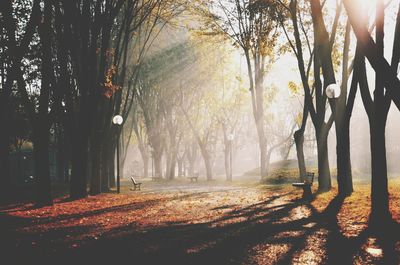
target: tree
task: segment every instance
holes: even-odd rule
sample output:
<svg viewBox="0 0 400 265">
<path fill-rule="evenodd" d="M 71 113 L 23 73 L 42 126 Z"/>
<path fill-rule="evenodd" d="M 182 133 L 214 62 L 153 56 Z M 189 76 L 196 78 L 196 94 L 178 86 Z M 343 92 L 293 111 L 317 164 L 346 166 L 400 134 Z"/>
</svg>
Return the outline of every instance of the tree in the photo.
<svg viewBox="0 0 400 265">
<path fill-rule="evenodd" d="M 400 81 L 397 77 L 397 71 L 400 59 L 399 49 L 400 43 L 400 11 L 397 17 L 395 35 L 391 65 L 384 59 L 384 21 L 385 17 L 384 6 L 384 1 L 377 1 L 376 16 L 376 42 L 374 42 L 366 27 L 367 19 L 357 11 L 356 6 L 348 1 L 344 1 L 349 18 L 351 24 L 358 41 L 358 51 L 355 70 L 359 71 L 359 84 L 363 102 L 367 113 L 370 125 L 372 179 L 371 188 L 371 208 L 370 223 L 375 228 L 381 228 L 391 220 L 389 208 L 389 201 L 385 138 L 385 132 L 387 117 L 392 99 L 399 109 L 400 97 Z M 376 72 L 376 80 L 375 85 L 374 98 L 371 96 L 367 79 L 365 60 L 365 55 Z"/>
<path fill-rule="evenodd" d="M 260 154 L 260 173 L 262 177 L 266 175 L 267 171 L 266 165 L 267 161 L 267 140 L 265 135 L 264 108 L 264 83 L 267 64 L 272 64 L 275 60 L 276 47 L 279 34 L 278 27 L 280 18 L 279 13 L 281 12 L 279 3 L 276 1 L 257 1 L 251 2 L 243 0 L 231 0 L 223 3 L 219 0 L 211 9 L 212 15 L 208 16 L 214 20 L 214 29 L 224 34 L 234 41 L 236 46 L 241 48 L 244 53 L 246 59 L 248 76 L 250 83 L 250 88 L 254 118 L 258 134 Z M 213 7 L 219 9 L 220 16 L 212 12 Z"/>
<path fill-rule="evenodd" d="M 49 112 L 50 104 L 50 95 L 52 91 L 56 95 L 55 87 L 56 85 L 52 70 L 53 68 L 51 59 L 52 57 L 52 42 L 51 38 L 52 34 L 52 7 L 50 3 L 45 3 L 43 17 L 43 23 L 38 27 L 41 45 L 41 83 L 40 94 L 38 98 L 38 108 L 36 112 L 35 107 L 35 103 L 30 100 L 25 82 L 21 72 L 18 78 L 18 90 L 22 97 L 22 101 L 29 118 L 33 132 L 33 138 L 36 180 L 36 203 L 39 205 L 45 205 L 52 204 L 50 175 L 49 166 L 49 154 L 50 128 L 52 124 L 51 116 L 55 110 Z M 58 103 L 55 102 L 53 106 Z"/>
<path fill-rule="evenodd" d="M 27 22 L 24 27 L 17 23 L 17 20 L 12 15 L 15 10 L 14 8 L 21 9 L 26 8 L 26 3 L 22 2 L 13 3 L 12 1 L 1 1 L 0 8 L 3 14 L 0 19 L 1 33 L 1 48 L 2 54 L 1 80 L 0 103 L 0 122 L 3 124 L 9 124 L 12 111 L 9 104 L 10 97 L 15 87 L 14 83 L 20 75 L 20 69 L 22 65 L 23 58 L 26 58 L 28 52 L 40 18 L 40 14 L 39 1 L 34 1 L 31 7 L 24 10 L 20 13 L 27 16 L 20 19 Z M 0 193 L 1 199 L 6 199 L 9 195 L 9 188 L 10 182 L 8 165 L 9 140 L 10 134 L 9 127 L 5 126 L 0 132 L 0 169 L 2 173 L 1 188 Z"/>
<path fill-rule="evenodd" d="M 194 107 L 195 114 L 192 113 L 189 117 L 188 106 L 181 108 L 183 113 L 190 128 L 197 142 L 201 154 L 203 158 L 206 171 L 207 180 L 212 180 L 213 176 L 212 169 L 212 163 L 213 147 L 216 143 L 216 135 L 217 131 L 218 121 L 211 107 L 208 103 L 210 102 L 210 98 L 206 99 L 207 103 L 206 105 L 203 97 L 203 100 L 189 101 L 186 99 L 187 102 L 191 102 L 190 106 Z"/>
<path fill-rule="evenodd" d="M 330 100 L 331 107 L 334 113 L 337 144 L 337 176 L 338 180 L 339 194 L 343 196 L 349 196 L 353 191 L 350 155 L 350 146 L 349 127 L 351 115 L 357 90 L 357 86 L 353 85 L 348 98 L 347 99 L 348 71 L 348 57 L 350 41 L 350 26 L 347 22 L 344 46 L 343 57 L 341 96 L 336 101 Z M 319 40 L 319 49 L 316 51 L 320 53 L 321 62 L 321 66 L 323 73 L 325 90 L 328 85 L 336 83 L 334 67 L 332 60 L 332 47 L 334 39 L 336 33 L 333 34 L 330 39 L 327 33 L 324 21 L 323 21 L 321 4 L 317 1 L 311 1 L 312 10 L 314 25 L 319 25 L 316 29 L 316 39 Z M 337 8 L 336 18 L 334 23 L 337 24 L 338 18 L 341 11 L 341 3 Z"/>
<path fill-rule="evenodd" d="M 233 169 L 233 158 L 232 160 L 234 144 L 234 139 L 238 132 L 238 126 L 241 116 L 242 108 L 244 101 L 244 90 L 239 89 L 238 91 L 231 96 L 231 98 L 221 100 L 221 111 L 219 111 L 220 115 L 218 116 L 218 120 L 222 130 L 224 150 L 225 169 L 226 175 L 226 180 L 232 181 Z"/>
<path fill-rule="evenodd" d="M 177 151 L 174 141 L 176 136 L 175 129 L 172 119 L 173 103 L 175 97 L 174 93 L 169 91 L 172 85 L 171 78 L 176 78 L 175 74 L 182 70 L 185 65 L 180 65 L 178 61 L 179 55 L 185 56 L 187 47 L 184 43 L 168 49 L 159 51 L 146 60 L 144 65 L 141 67 L 136 90 L 136 98 L 142 111 L 149 143 L 152 148 L 152 156 L 154 161 L 156 177 L 162 177 L 162 170 L 161 161 L 163 152 L 166 147 L 165 142 L 166 135 L 164 132 L 166 122 L 166 118 L 170 119 L 168 129 L 169 127 L 170 139 L 173 137 L 172 144 Z M 167 76 L 164 72 L 167 66 L 171 66 L 173 70 Z M 177 155 L 175 150 L 174 155 Z"/>
<path fill-rule="evenodd" d="M 143 115 L 143 111 L 140 108 L 138 103 L 133 103 L 133 107 L 131 111 L 130 117 L 132 118 L 132 123 L 133 131 L 136 137 L 138 144 L 138 146 L 143 163 L 143 177 L 148 177 L 149 175 L 148 170 L 149 164 L 150 152 L 148 146 L 148 138 L 146 130 L 145 123 Z"/>
<path fill-rule="evenodd" d="M 57 105 L 58 93 L 55 89 L 56 81 L 52 71 L 53 68 L 52 63 L 52 26 L 53 21 L 52 14 L 52 6 L 49 2 L 44 5 L 44 11 L 42 15 L 40 8 L 40 1 L 34 1 L 32 4 L 32 13 L 30 23 L 36 23 L 31 25 L 31 35 L 34 40 L 29 48 L 32 53 L 39 52 L 36 58 L 40 58 L 40 61 L 30 60 L 24 65 L 18 63 L 16 69 L 14 69 L 14 77 L 17 82 L 18 91 L 33 133 L 32 137 L 34 149 L 35 172 L 36 202 L 37 205 L 47 205 L 52 204 L 50 175 L 49 168 L 49 153 L 50 127 L 53 125 L 52 118 L 55 114 L 55 106 Z M 40 69 L 40 79 L 41 79 L 39 96 L 31 98 L 28 92 L 25 78 L 36 67 Z M 10 28 L 17 28 L 11 18 L 6 17 Z M 9 30 L 9 40 L 16 37 L 10 35 L 16 33 Z M 50 95 L 54 95 L 53 103 L 50 107 Z M 42 16 L 42 23 L 39 23 L 39 16 Z M 38 37 L 34 32 L 37 26 Z M 26 69 L 21 71 L 21 65 Z M 11 16 L 11 13 L 6 16 Z M 15 42 L 10 45 L 15 45 Z"/>
<path fill-rule="evenodd" d="M 330 39 L 326 31 L 322 17 L 314 14 L 322 11 L 322 7 L 314 1 L 311 1 L 312 7 L 312 24 L 314 31 L 314 47 L 312 48 L 311 40 L 307 33 L 309 22 L 304 22 L 303 18 L 299 17 L 298 1 L 291 0 L 288 7 L 284 2 L 280 2 L 290 15 L 293 31 L 294 40 L 291 39 L 284 23 L 281 23 L 290 46 L 296 57 L 304 91 L 304 106 L 302 118 L 303 118 L 300 129 L 295 134 L 295 139 L 298 152 L 299 169 L 302 178 L 304 178 L 305 166 L 304 157 L 301 146 L 304 141 L 304 131 L 309 113 L 314 126 L 316 135 L 318 156 L 318 181 L 319 185 L 318 190 L 322 192 L 330 190 L 331 186 L 331 180 L 328 155 L 327 137 L 334 121 L 334 116 L 330 115 L 329 119 L 325 122 L 327 98 L 323 88 L 321 77 L 322 57 L 327 56 L 331 57 L 331 49 L 330 40 L 334 39 L 335 25 L 333 27 L 333 32 Z M 322 53 L 321 48 L 328 40 L 329 48 L 329 52 Z M 310 57 L 307 65 L 304 55 L 304 49 L 307 49 Z M 313 68 L 314 84 L 310 85 L 310 77 L 311 67 Z M 329 82 L 324 79 L 326 87 Z M 337 10 L 335 22 L 339 14 Z M 320 35 L 323 30 L 323 39 Z M 313 97 L 315 97 L 315 107 L 314 104 Z"/>
<path fill-rule="evenodd" d="M 126 15 L 121 17 L 130 24 L 124 27 L 125 34 L 118 34 L 116 41 L 120 48 L 116 48 L 116 54 L 122 53 L 123 54 L 115 64 L 119 70 L 116 74 L 114 82 L 120 83 L 120 88 L 116 91 L 110 91 L 113 108 L 109 109 L 109 113 L 121 114 L 128 121 L 128 115 L 135 115 L 133 112 L 142 108 L 133 105 L 138 104 L 136 91 L 140 81 L 139 77 L 146 60 L 150 61 L 154 59 L 151 56 L 153 44 L 156 39 L 162 40 L 162 34 L 168 26 L 173 24 L 178 15 L 186 9 L 186 1 L 180 1 L 181 5 L 176 5 L 176 1 L 149 0 L 144 2 L 138 1 L 129 9 L 125 11 Z M 135 133 L 139 132 L 139 128 L 135 129 L 136 123 L 135 118 L 132 118 L 133 125 L 127 128 L 128 141 L 122 145 L 127 147 L 134 128 Z M 147 143 L 140 144 L 142 156 L 145 162 L 148 156 Z M 114 137 L 112 146 L 115 146 L 116 136 L 124 130 L 115 133 L 109 132 L 110 135 Z M 149 140 L 146 126 L 144 126 L 145 137 Z M 165 149 L 165 141 L 163 144 Z M 107 150 L 114 150 L 110 148 Z"/>
<path fill-rule="evenodd" d="M 277 150 L 280 149 L 283 154 L 282 158 L 286 160 L 289 154 L 292 144 L 293 140 L 294 131 L 296 127 L 296 120 L 290 115 L 284 115 L 284 113 L 277 113 L 277 116 L 271 113 L 268 118 L 268 123 L 267 121 L 268 127 L 268 138 L 270 139 L 270 143 L 269 147 L 267 151 L 267 168 L 271 167 L 270 166 L 270 162 L 272 154 Z"/>
</svg>

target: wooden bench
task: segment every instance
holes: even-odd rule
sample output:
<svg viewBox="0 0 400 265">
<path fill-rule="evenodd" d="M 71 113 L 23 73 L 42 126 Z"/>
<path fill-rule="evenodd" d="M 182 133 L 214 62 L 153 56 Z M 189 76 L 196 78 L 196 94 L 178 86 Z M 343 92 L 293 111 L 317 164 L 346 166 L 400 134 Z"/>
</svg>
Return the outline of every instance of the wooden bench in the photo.
<svg viewBox="0 0 400 265">
<path fill-rule="evenodd" d="M 312 194 L 311 187 L 313 184 L 314 177 L 314 173 L 312 172 L 307 172 L 305 178 L 303 182 L 296 183 L 292 183 L 292 186 L 297 187 L 303 188 L 303 198 L 308 199 L 312 198 Z"/>
<path fill-rule="evenodd" d="M 134 178 L 135 177 L 131 177 L 131 180 L 134 186 L 133 190 L 132 188 L 130 189 L 135 191 L 138 187 L 139 190 L 141 190 L 141 184 L 142 184 L 141 182 L 137 182 Z"/>
<path fill-rule="evenodd" d="M 199 173 L 198 172 L 193 175 L 195 176 L 188 177 L 186 178 L 190 179 L 191 182 L 196 181 L 197 182 L 198 181 Z"/>
<path fill-rule="evenodd" d="M 312 172 L 307 172 L 306 177 L 305 175 L 305 180 L 302 182 L 296 183 L 292 183 L 292 186 L 296 187 L 300 187 L 302 188 L 308 186 L 312 186 L 314 178 L 314 173 Z"/>
</svg>

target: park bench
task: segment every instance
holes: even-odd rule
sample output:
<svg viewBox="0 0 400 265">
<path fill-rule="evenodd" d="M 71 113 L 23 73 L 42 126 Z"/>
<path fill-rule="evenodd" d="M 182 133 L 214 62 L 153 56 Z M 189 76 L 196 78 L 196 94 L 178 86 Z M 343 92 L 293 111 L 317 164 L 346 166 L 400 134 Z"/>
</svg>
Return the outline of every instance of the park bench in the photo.
<svg viewBox="0 0 400 265">
<path fill-rule="evenodd" d="M 134 191 L 138 188 L 140 191 L 141 189 L 141 184 L 142 184 L 141 182 L 137 182 L 134 178 L 135 177 L 131 177 L 131 180 L 134 186 L 134 188 L 130 190 L 134 190 Z"/>
<path fill-rule="evenodd" d="M 195 176 L 186 177 L 189 179 L 190 179 L 191 182 L 196 181 L 197 182 L 198 181 L 199 173 L 197 172 L 193 175 Z"/>
<path fill-rule="evenodd" d="M 305 178 L 305 179 L 303 182 L 293 183 L 292 182 L 292 186 L 296 187 L 300 187 L 303 188 L 308 186 L 312 186 L 314 178 L 314 173 L 312 172 L 307 172 Z"/>
<path fill-rule="evenodd" d="M 292 183 L 292 186 L 297 187 L 303 188 L 303 198 L 306 199 L 310 199 L 312 198 L 312 194 L 311 187 L 313 183 L 314 177 L 314 173 L 312 172 L 307 172 L 305 178 L 303 182 L 296 183 Z"/>
</svg>

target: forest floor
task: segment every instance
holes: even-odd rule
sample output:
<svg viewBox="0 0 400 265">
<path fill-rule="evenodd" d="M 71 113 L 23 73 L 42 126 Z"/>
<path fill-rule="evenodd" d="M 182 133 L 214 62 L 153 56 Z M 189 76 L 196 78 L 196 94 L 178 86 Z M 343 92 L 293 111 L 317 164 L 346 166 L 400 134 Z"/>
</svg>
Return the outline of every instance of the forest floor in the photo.
<svg viewBox="0 0 400 265">
<path fill-rule="evenodd" d="M 400 230 L 397 222 L 389 236 L 378 239 L 370 233 L 367 225 L 369 210 L 369 184 L 358 183 L 352 196 L 343 200 L 335 196 L 338 190 L 318 195 L 312 202 L 301 201 L 301 191 L 288 185 L 262 185 L 256 182 L 240 182 L 204 181 L 194 182 L 180 180 L 171 182 L 158 182 L 144 181 L 142 191 L 130 191 L 129 181 L 123 181 L 122 194 L 109 193 L 69 202 L 66 198 L 58 198 L 52 207 L 34 208 L 32 204 L 7 205 L 0 208 L 0 251 L 3 260 L 13 259 L 12 264 L 56 262 L 52 264 L 82 264 L 85 260 L 102 264 L 128 261 L 135 264 L 399 264 Z M 391 208 L 394 220 L 400 222 L 400 194 L 397 182 L 391 185 Z"/>
</svg>

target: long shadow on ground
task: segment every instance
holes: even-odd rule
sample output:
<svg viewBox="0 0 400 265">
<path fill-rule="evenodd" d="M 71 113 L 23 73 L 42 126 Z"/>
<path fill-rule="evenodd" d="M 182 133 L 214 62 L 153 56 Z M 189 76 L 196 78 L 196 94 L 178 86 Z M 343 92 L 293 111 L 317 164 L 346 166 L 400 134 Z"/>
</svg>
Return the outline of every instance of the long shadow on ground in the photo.
<svg viewBox="0 0 400 265">
<path fill-rule="evenodd" d="M 219 219 L 197 224 L 177 223 L 170 223 L 162 227 L 150 228 L 146 231 L 136 230 L 134 225 L 117 228 L 103 235 L 102 239 L 87 244 L 77 249 L 60 249 L 55 252 L 49 251 L 51 245 L 35 249 L 29 246 L 17 249 L 7 248 L 7 254 L 13 258 L 13 264 L 22 263 L 25 259 L 29 258 L 31 265 L 36 259 L 45 262 L 51 261 L 60 264 L 108 263 L 115 264 L 121 262 L 133 264 L 294 264 L 352 264 L 356 262 L 376 264 L 398 264 L 398 254 L 395 247 L 400 237 L 395 233 L 388 239 L 378 239 L 378 244 L 383 248 L 383 255 L 379 259 L 368 256 L 362 247 L 368 239 L 369 235 L 368 228 L 355 237 L 348 238 L 343 235 L 338 224 L 337 215 L 343 203 L 343 198 L 338 197 L 334 198 L 323 212 L 318 212 L 310 203 L 300 200 L 283 200 L 287 194 L 272 197 L 261 203 L 229 211 Z M 107 210 L 127 211 L 139 205 L 123 205 L 122 207 Z M 51 238 L 70 231 L 53 231 L 54 235 L 47 235 Z M 229 205 L 214 208 L 216 209 L 229 208 Z"/>
</svg>

